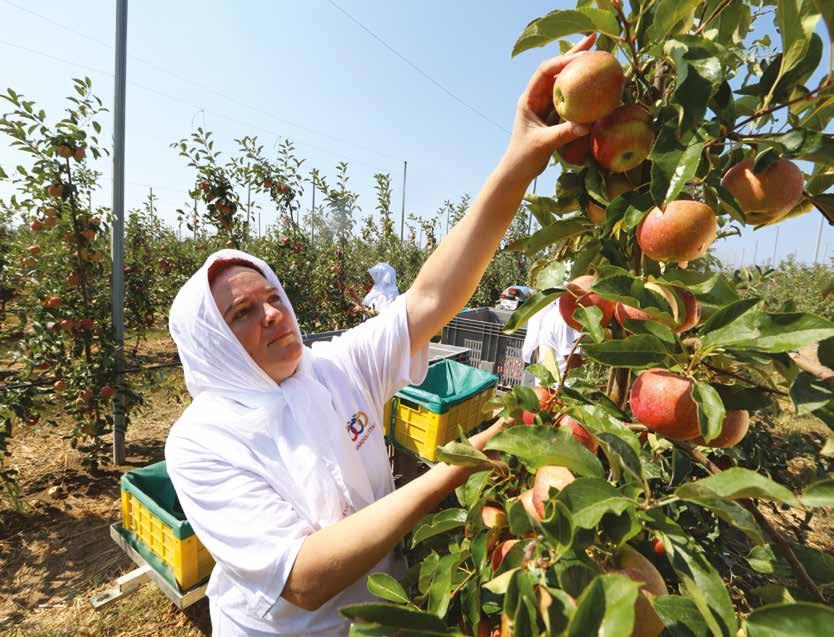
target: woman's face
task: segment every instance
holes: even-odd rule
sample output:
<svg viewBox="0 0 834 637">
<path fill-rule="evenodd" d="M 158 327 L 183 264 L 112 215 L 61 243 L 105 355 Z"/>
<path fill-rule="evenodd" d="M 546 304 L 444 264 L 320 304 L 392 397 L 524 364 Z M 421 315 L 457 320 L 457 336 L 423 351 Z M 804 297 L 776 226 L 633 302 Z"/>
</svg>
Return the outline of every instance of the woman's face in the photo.
<svg viewBox="0 0 834 637">
<path fill-rule="evenodd" d="M 282 304 L 277 290 L 259 273 L 249 268 L 235 265 L 223 270 L 212 283 L 211 290 L 216 304 L 223 318 L 249 355 L 277 384 L 289 377 L 295 372 L 303 351 L 300 335 L 297 331 L 288 308 Z"/>
</svg>

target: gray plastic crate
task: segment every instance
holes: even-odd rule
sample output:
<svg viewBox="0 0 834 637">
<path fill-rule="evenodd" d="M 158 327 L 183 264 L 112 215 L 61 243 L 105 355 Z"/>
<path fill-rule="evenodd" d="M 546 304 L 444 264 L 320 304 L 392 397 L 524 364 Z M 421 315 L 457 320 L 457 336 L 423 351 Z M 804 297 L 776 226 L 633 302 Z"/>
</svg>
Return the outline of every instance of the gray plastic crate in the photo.
<svg viewBox="0 0 834 637">
<path fill-rule="evenodd" d="M 442 330 L 441 343 L 470 348 L 469 364 L 494 373 L 499 376 L 498 387 L 507 391 L 520 383 L 527 384 L 521 351 L 526 332 L 523 328 L 510 335 L 502 333 L 503 326 L 510 317 L 512 312 L 495 308 L 484 307 L 465 310 L 452 319 Z"/>
<path fill-rule="evenodd" d="M 464 364 L 469 364 L 470 352 L 469 348 L 440 343 L 429 343 L 429 365 L 446 359 L 457 361 Z M 302 335 L 303 345 L 308 346 L 315 342 L 322 341 L 328 341 L 337 336 L 344 333 L 346 330 L 331 331 Z"/>
</svg>

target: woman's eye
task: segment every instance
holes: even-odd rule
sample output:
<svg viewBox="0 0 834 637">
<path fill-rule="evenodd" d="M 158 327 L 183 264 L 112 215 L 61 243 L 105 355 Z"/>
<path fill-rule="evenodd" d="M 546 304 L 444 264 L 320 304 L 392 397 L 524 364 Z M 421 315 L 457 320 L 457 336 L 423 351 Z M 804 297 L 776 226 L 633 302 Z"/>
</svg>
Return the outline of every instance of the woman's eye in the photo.
<svg viewBox="0 0 834 637">
<path fill-rule="evenodd" d="M 242 318 L 247 314 L 248 310 L 248 308 L 244 308 L 240 310 L 239 310 L 234 314 L 233 319 L 233 320 L 237 319 Z"/>
</svg>

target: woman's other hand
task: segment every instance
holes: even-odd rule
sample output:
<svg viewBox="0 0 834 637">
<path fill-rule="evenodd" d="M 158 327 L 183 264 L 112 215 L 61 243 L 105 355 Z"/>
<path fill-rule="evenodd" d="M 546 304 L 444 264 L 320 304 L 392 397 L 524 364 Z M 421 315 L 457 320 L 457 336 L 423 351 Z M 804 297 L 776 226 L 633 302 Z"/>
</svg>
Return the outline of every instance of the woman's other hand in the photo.
<svg viewBox="0 0 834 637">
<path fill-rule="evenodd" d="M 570 62 L 587 51 L 596 42 L 596 34 L 591 34 L 578 43 L 566 54 L 549 59 L 542 63 L 533 75 L 527 87 L 518 101 L 512 133 L 508 148 L 502 160 L 505 171 L 517 177 L 521 182 L 529 183 L 545 169 L 553 152 L 562 145 L 589 134 L 588 126 L 564 122 L 556 125 L 548 126 L 545 120 L 553 110 L 552 95 L 555 78 Z"/>
</svg>

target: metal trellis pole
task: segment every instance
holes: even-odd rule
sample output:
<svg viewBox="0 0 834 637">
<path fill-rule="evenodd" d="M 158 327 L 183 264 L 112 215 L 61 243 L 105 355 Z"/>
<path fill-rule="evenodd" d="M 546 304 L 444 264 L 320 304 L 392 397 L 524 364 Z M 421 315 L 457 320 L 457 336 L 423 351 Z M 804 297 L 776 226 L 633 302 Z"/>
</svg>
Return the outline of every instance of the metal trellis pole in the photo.
<svg viewBox="0 0 834 637">
<path fill-rule="evenodd" d="M 817 264 L 818 262 L 820 243 L 822 235 L 823 227 L 823 222 L 824 218 L 821 214 L 816 245 L 814 263 Z"/>
<path fill-rule="evenodd" d="M 774 267 L 775 262 L 776 254 L 779 238 L 780 229 L 778 225 L 776 228 L 776 236 L 774 242 L 773 251 L 771 259 L 771 267 Z"/>
<path fill-rule="evenodd" d="M 312 196 L 311 219 L 311 245 L 314 241 L 315 225 L 315 208 L 316 188 L 315 181 L 313 181 Z"/>
<path fill-rule="evenodd" d="M 401 234 L 400 238 L 403 242 L 404 233 L 405 219 L 404 215 L 406 194 L 407 163 L 407 161 L 404 161 L 403 178 L 403 191 L 402 196 L 401 219 Z"/>
<path fill-rule="evenodd" d="M 126 78 L 126 49 L 128 0 L 118 0 L 116 14 L 115 57 L 114 136 L 113 165 L 113 190 L 111 238 L 112 278 L 111 298 L 113 330 L 116 354 L 117 391 L 113 408 L 114 425 L 113 432 L 113 464 L 122 465 L 125 459 L 125 403 L 123 387 L 124 353 L 124 191 Z"/>
</svg>

